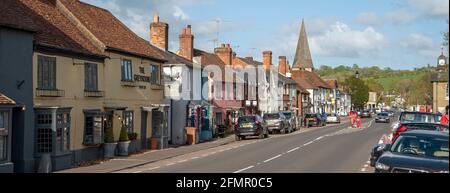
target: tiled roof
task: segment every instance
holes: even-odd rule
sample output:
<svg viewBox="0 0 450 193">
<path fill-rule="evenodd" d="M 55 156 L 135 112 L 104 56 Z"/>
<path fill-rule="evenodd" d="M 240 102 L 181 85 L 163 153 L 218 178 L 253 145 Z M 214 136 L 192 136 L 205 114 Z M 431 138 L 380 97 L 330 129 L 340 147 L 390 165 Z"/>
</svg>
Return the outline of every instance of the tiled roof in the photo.
<svg viewBox="0 0 450 193">
<path fill-rule="evenodd" d="M 216 65 L 221 69 L 222 73 L 222 80 L 225 81 L 230 80 L 234 80 L 234 73 L 224 73 L 226 72 L 225 69 L 226 64 L 215 54 L 209 53 L 202 50 L 196 49 L 194 49 L 194 57 L 201 57 L 201 65 L 204 67 L 211 65 Z"/>
<path fill-rule="evenodd" d="M 333 80 L 328 79 L 324 80 L 330 87 L 330 88 L 335 89 L 339 88 L 338 87 L 338 85 L 337 80 Z"/>
<path fill-rule="evenodd" d="M 110 12 L 107 10 L 75 0 L 60 0 L 66 8 L 101 42 L 108 48 L 112 50 L 130 53 L 156 60 L 163 60 L 163 56 L 159 54 L 155 47 L 148 46 L 148 42 L 138 36 L 127 27 Z"/>
<path fill-rule="evenodd" d="M 2 0 L 1 7 L 1 19 L 2 23 L 8 23 L 12 25 L 15 25 L 20 28 L 31 29 L 35 31 L 34 38 L 34 44 L 55 48 L 91 55 L 102 55 L 102 51 L 95 46 L 78 30 L 76 26 L 72 24 L 69 20 L 56 9 L 55 0 Z"/>
<path fill-rule="evenodd" d="M 293 75 L 293 80 L 302 79 L 308 84 L 305 84 L 304 88 L 308 89 L 319 88 L 330 88 L 330 87 L 324 80 L 319 77 L 316 73 L 308 71 L 300 70 L 301 71 L 294 72 Z"/>
<path fill-rule="evenodd" d="M 305 26 L 304 21 L 302 21 L 300 35 L 298 40 L 296 52 L 294 61 L 293 66 L 295 68 L 314 68 L 313 64 L 310 50 Z"/>
<path fill-rule="evenodd" d="M 16 104 L 16 102 L 6 96 L 1 93 L 0 94 L 0 105 L 12 105 Z"/>
</svg>

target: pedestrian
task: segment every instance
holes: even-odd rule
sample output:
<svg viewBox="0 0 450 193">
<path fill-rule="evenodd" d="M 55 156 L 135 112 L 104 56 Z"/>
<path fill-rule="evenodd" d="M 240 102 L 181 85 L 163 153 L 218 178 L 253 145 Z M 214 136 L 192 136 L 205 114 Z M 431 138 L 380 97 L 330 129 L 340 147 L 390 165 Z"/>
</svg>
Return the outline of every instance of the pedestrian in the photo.
<svg viewBox="0 0 450 193">
<path fill-rule="evenodd" d="M 449 109 L 447 106 L 445 114 L 441 117 L 440 123 L 444 125 L 448 125 L 449 123 L 449 117 L 448 113 Z"/>
<path fill-rule="evenodd" d="M 362 126 L 362 121 L 361 116 L 358 116 L 357 119 L 357 124 L 358 128 L 361 128 Z"/>
</svg>

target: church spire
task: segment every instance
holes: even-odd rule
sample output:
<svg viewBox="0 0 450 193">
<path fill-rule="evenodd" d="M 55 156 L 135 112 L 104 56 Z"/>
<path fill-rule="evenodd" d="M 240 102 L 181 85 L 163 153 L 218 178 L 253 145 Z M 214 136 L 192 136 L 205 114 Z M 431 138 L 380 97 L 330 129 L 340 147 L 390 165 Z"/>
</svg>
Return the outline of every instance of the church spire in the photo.
<svg viewBox="0 0 450 193">
<path fill-rule="evenodd" d="M 293 65 L 293 68 L 302 70 L 313 71 L 314 69 L 308 41 L 304 20 L 302 20 L 301 29 L 299 38 L 297 48 Z"/>
</svg>

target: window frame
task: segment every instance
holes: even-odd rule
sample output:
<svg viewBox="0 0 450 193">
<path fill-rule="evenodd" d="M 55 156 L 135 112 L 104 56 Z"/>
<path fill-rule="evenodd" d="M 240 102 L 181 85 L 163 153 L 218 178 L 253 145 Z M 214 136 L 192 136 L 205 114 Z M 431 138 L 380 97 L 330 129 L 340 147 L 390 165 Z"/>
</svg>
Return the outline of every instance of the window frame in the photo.
<svg viewBox="0 0 450 193">
<path fill-rule="evenodd" d="M 4 138 L 3 147 L 4 152 L 0 152 L 0 164 L 3 163 L 10 162 L 11 158 L 11 133 L 12 113 L 11 109 L 1 109 L 0 107 L 0 114 L 3 114 L 2 119 L 3 125 L 0 129 L 4 131 L 0 132 L 0 138 Z"/>
<path fill-rule="evenodd" d="M 89 146 L 90 145 L 99 145 L 104 144 L 105 130 L 104 131 L 105 126 L 105 122 L 104 121 L 106 117 L 106 114 L 101 112 L 101 110 L 85 110 L 83 111 L 84 115 L 84 120 L 83 141 L 83 145 Z M 92 133 L 90 137 L 93 139 L 89 140 L 88 141 L 87 132 L 88 128 L 89 129 L 87 125 L 88 123 L 88 118 L 92 118 L 92 127 L 92 131 L 88 133 Z M 99 128 L 94 128 L 96 127 L 95 123 L 99 121 L 95 119 L 100 119 L 100 124 Z"/>
<path fill-rule="evenodd" d="M 122 115 L 123 119 L 122 127 L 126 128 L 128 133 L 134 133 L 134 111 L 130 110 L 125 110 L 127 111 L 123 111 Z M 131 121 L 129 116 L 129 115 L 131 115 Z"/>
<path fill-rule="evenodd" d="M 85 91 L 98 91 L 98 64 L 94 63 L 85 63 L 85 77 L 84 75 L 85 81 Z"/>
<path fill-rule="evenodd" d="M 153 85 L 161 85 L 160 74 L 161 74 L 160 72 L 161 70 L 160 65 L 156 64 L 151 64 L 150 67 L 150 83 Z"/>
<path fill-rule="evenodd" d="M 35 108 L 35 134 L 34 143 L 35 145 L 34 152 L 38 157 L 42 154 L 50 154 L 55 156 L 68 154 L 72 151 L 70 150 L 71 142 L 71 108 Z M 40 141 L 39 135 L 40 130 L 47 130 L 41 135 L 48 135 L 46 143 L 50 143 L 49 145 L 47 144 L 47 151 L 40 151 L 39 145 Z M 64 134 L 68 134 L 65 138 L 61 135 L 61 139 L 58 143 L 57 137 L 57 133 L 58 129 L 66 129 L 66 133 L 65 131 Z M 58 117 L 65 114 L 67 119 L 64 122 L 58 123 Z M 43 120 L 38 117 L 41 115 L 46 115 L 45 119 Z M 66 148 L 58 149 L 58 147 L 64 147 L 64 144 L 66 144 Z M 39 120 L 46 121 L 40 124 Z"/>
<path fill-rule="evenodd" d="M 128 82 L 133 82 L 133 77 L 132 64 L 132 60 L 126 59 L 122 59 L 121 62 L 121 81 Z"/>
<path fill-rule="evenodd" d="M 41 90 L 57 90 L 56 81 L 57 70 L 56 63 L 56 57 L 45 56 L 43 55 L 38 55 L 37 77 L 37 88 Z"/>
</svg>

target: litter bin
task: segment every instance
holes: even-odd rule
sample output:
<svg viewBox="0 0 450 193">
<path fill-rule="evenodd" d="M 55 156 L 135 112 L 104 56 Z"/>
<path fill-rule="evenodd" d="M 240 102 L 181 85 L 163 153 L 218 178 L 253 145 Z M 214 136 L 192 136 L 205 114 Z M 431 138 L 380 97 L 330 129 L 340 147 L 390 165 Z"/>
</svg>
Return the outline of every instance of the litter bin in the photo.
<svg viewBox="0 0 450 193">
<path fill-rule="evenodd" d="M 196 128 L 194 127 L 186 127 L 187 139 L 187 144 L 190 145 L 196 144 L 197 140 L 196 132 Z"/>
</svg>

